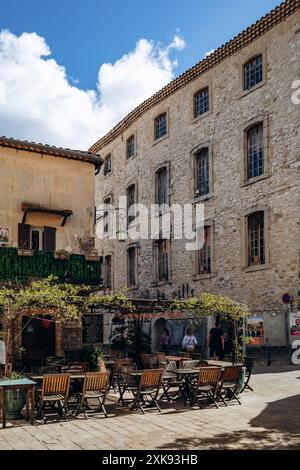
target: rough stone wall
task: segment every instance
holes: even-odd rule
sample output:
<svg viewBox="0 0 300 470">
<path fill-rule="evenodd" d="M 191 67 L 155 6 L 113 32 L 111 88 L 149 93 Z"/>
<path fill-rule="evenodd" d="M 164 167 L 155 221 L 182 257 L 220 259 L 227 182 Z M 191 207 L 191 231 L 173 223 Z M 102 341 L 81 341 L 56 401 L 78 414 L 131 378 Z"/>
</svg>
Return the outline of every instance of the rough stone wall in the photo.
<svg viewBox="0 0 300 470">
<path fill-rule="evenodd" d="M 196 277 L 194 264 L 195 254 L 186 250 L 184 240 L 171 240 L 171 281 L 162 286 L 153 285 L 153 244 L 151 240 L 140 241 L 137 266 L 139 292 L 147 288 L 154 297 L 158 290 L 169 296 L 183 284 L 188 284 L 197 294 L 202 290 L 228 295 L 242 302 L 246 302 L 253 313 L 265 313 L 266 334 L 274 347 L 286 344 L 287 336 L 286 321 L 289 308 L 282 305 L 281 297 L 284 292 L 290 292 L 297 300 L 299 285 L 299 125 L 300 107 L 291 102 L 293 80 L 300 79 L 300 14 L 297 12 L 237 54 L 232 56 L 145 113 L 129 129 L 100 151 L 102 157 L 112 152 L 113 166 L 112 174 L 104 177 L 102 171 L 96 180 L 96 201 L 98 205 L 111 193 L 115 203 L 120 195 L 126 194 L 126 188 L 133 183 L 137 184 L 138 202 L 149 205 L 154 203 L 155 184 L 154 175 L 157 168 L 167 161 L 170 165 L 170 204 L 196 202 L 193 191 L 193 171 L 192 156 L 193 150 L 207 142 L 212 150 L 213 172 L 213 196 L 205 201 L 205 218 L 214 224 L 214 271 L 210 276 Z M 270 162 L 266 177 L 252 184 L 245 185 L 242 178 L 243 146 L 243 134 L 249 123 L 263 118 L 268 130 L 266 153 Z M 266 209 L 268 216 L 268 261 L 262 269 L 249 270 L 245 268 L 245 213 L 252 208 Z M 130 241 L 97 240 L 97 244 L 100 254 L 113 254 L 113 287 L 117 292 L 126 285 L 127 278 L 126 261 L 126 249 Z M 259 52 L 263 54 L 266 65 L 266 82 L 248 94 L 243 94 L 241 71 L 244 63 Z M 211 91 L 210 112 L 202 118 L 193 119 L 193 93 L 208 85 Z M 168 114 L 169 133 L 167 137 L 157 142 L 153 138 L 153 119 L 166 110 Z M 136 136 L 137 153 L 135 158 L 126 161 L 126 140 L 133 132 Z M 292 308 L 297 311 L 296 301 Z"/>
</svg>

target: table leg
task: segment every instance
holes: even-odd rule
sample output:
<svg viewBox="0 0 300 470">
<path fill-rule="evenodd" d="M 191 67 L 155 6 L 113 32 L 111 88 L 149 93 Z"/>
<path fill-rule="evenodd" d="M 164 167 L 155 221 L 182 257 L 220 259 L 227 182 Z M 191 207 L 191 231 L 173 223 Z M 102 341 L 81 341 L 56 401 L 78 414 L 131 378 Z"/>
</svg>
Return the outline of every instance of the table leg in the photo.
<svg viewBox="0 0 300 470">
<path fill-rule="evenodd" d="M 25 417 L 28 422 L 29 419 L 29 409 L 30 393 L 30 389 L 28 386 L 26 389 L 26 412 Z"/>
<path fill-rule="evenodd" d="M 2 389 L 2 400 L 1 398 L 2 404 L 2 427 L 5 428 L 6 426 L 6 391 L 4 387 Z"/>
<path fill-rule="evenodd" d="M 31 423 L 33 426 L 34 422 L 34 418 L 35 402 L 35 386 L 31 387 Z"/>
</svg>

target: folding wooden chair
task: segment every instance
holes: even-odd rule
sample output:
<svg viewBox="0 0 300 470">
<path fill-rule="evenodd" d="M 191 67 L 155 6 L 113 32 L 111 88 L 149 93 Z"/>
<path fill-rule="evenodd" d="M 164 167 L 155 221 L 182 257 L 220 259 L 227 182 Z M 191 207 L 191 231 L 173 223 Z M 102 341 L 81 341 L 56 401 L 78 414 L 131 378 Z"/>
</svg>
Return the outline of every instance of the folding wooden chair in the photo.
<svg viewBox="0 0 300 470">
<path fill-rule="evenodd" d="M 227 402 L 234 399 L 241 405 L 241 403 L 237 395 L 237 391 L 239 384 L 239 382 L 242 366 L 228 366 L 224 368 L 221 379 L 221 382 L 219 386 L 218 393 L 217 397 L 221 399 L 223 403 L 227 406 Z"/>
<path fill-rule="evenodd" d="M 182 368 L 185 369 L 193 369 L 198 367 L 199 365 L 199 360 L 183 360 L 182 363 Z"/>
<path fill-rule="evenodd" d="M 157 352 L 156 354 L 158 366 L 159 368 L 163 368 L 166 367 L 167 362 L 166 359 L 166 354 L 163 352 Z"/>
<path fill-rule="evenodd" d="M 162 383 L 163 393 L 160 397 L 160 400 L 166 398 L 168 402 L 175 400 L 180 391 L 180 387 L 182 384 L 181 380 L 179 380 L 177 376 L 174 372 L 175 372 L 177 368 L 176 366 L 176 362 L 172 361 L 170 361 L 166 366 L 162 376 Z M 175 394 L 170 394 L 170 390 L 175 388 Z"/>
<path fill-rule="evenodd" d="M 83 412 L 86 419 L 88 419 L 87 410 L 92 408 L 89 407 L 88 400 L 93 399 L 97 399 L 99 402 L 99 408 L 92 411 L 98 411 L 102 410 L 106 418 L 107 414 L 105 407 L 105 401 L 107 394 L 109 386 L 109 372 L 86 372 L 85 375 L 82 392 L 78 394 L 78 403 L 76 409 L 76 413 L 77 415 Z"/>
<path fill-rule="evenodd" d="M 253 389 L 249 384 L 250 379 L 251 377 L 254 364 L 254 357 L 246 356 L 245 358 L 244 365 L 246 369 L 245 374 L 245 379 L 244 386 L 241 392 L 241 393 L 246 389 L 253 391 Z"/>
<path fill-rule="evenodd" d="M 67 404 L 69 392 L 70 374 L 50 374 L 48 375 L 44 375 L 42 385 L 41 394 L 39 398 L 37 417 L 43 416 L 42 417 L 45 423 L 46 420 L 45 415 L 45 409 L 47 404 L 49 404 L 53 410 L 56 403 L 58 407 L 58 415 L 62 415 L 66 422 L 67 418 L 66 414 L 67 408 Z"/>
<path fill-rule="evenodd" d="M 218 387 L 221 375 L 221 367 L 205 367 L 200 369 L 198 377 L 196 383 L 191 386 L 192 397 L 191 406 L 199 402 L 201 407 L 204 400 L 211 400 L 214 404 L 217 409 L 218 405 L 216 399 L 217 397 Z"/>
<path fill-rule="evenodd" d="M 120 369 L 117 378 L 119 393 L 119 397 L 117 402 L 121 402 L 123 406 L 124 406 L 130 402 L 132 402 L 132 398 L 124 398 L 125 392 L 131 392 L 131 390 L 135 390 L 137 387 L 137 378 L 130 375 L 130 372 L 133 372 L 137 370 L 136 364 L 132 363 L 131 364 L 125 365 L 120 366 Z"/>
<path fill-rule="evenodd" d="M 160 412 L 162 412 L 157 402 L 157 399 L 159 392 L 162 380 L 163 369 L 152 369 L 148 370 L 144 370 L 141 377 L 139 385 L 135 390 L 131 390 L 133 394 L 134 400 L 131 409 L 140 408 L 143 414 L 145 414 L 146 409 L 150 409 L 154 407 Z M 148 403 L 148 408 L 146 407 Z"/>
<path fill-rule="evenodd" d="M 141 360 L 144 368 L 147 369 L 151 369 L 153 366 L 153 362 L 154 356 L 151 354 L 141 354 L 140 357 Z"/>
<path fill-rule="evenodd" d="M 109 389 L 112 387 L 115 393 L 118 389 L 118 375 L 122 366 L 132 364 L 132 359 L 130 358 L 121 358 L 119 359 L 115 359 L 113 367 L 110 378 Z"/>
</svg>

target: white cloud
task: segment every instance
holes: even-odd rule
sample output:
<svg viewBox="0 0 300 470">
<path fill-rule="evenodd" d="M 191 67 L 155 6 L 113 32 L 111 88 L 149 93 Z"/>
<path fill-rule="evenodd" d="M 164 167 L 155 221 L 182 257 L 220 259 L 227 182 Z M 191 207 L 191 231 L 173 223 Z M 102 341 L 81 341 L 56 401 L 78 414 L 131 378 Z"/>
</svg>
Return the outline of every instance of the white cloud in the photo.
<svg viewBox="0 0 300 470">
<path fill-rule="evenodd" d="M 50 49 L 43 38 L 35 33 L 24 33 L 18 36 L 4 29 L 0 34 L 0 70 L 2 97 L 0 101 L 0 134 L 8 136 L 74 148 L 86 149 L 112 127 L 128 112 L 171 80 L 177 63 L 171 56 L 173 51 L 181 51 L 185 46 L 184 41 L 177 33 L 170 44 L 166 46 L 144 39 L 138 41 L 134 50 L 123 56 L 113 64 L 108 63 L 100 65 L 95 90 L 82 90 L 77 87 L 74 78 L 67 76 L 67 71 L 52 58 Z"/>
<path fill-rule="evenodd" d="M 211 50 L 207 52 L 204 54 L 204 58 L 208 57 L 210 55 L 215 52 L 215 49 L 211 49 Z"/>
</svg>

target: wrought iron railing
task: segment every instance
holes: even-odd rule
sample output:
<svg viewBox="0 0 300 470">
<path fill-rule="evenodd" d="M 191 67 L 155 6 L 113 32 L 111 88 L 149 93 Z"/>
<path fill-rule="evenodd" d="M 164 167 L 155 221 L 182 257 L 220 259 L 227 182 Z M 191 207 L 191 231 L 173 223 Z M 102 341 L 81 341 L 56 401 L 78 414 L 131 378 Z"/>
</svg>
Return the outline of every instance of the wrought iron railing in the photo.
<svg viewBox="0 0 300 470">
<path fill-rule="evenodd" d="M 33 278 L 44 278 L 53 275 L 59 278 L 62 282 L 79 283 L 91 285 L 97 285 L 101 284 L 101 262 L 98 260 L 87 260 L 84 255 L 77 255 L 73 254 L 64 259 L 55 257 L 54 252 L 42 251 L 36 251 L 26 256 L 18 254 L 18 250 L 15 248 L 0 247 L 0 281 L 17 281 L 21 282 Z"/>
</svg>

